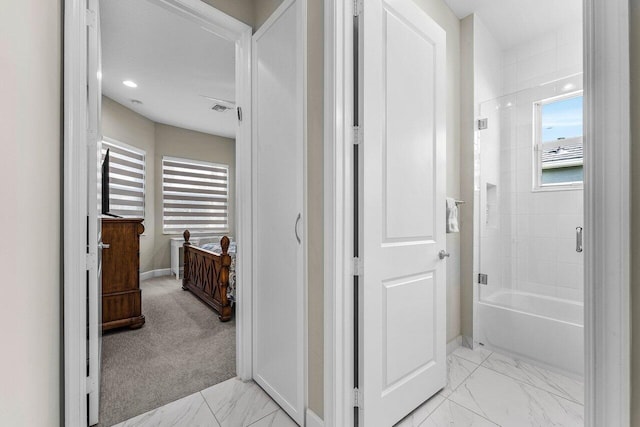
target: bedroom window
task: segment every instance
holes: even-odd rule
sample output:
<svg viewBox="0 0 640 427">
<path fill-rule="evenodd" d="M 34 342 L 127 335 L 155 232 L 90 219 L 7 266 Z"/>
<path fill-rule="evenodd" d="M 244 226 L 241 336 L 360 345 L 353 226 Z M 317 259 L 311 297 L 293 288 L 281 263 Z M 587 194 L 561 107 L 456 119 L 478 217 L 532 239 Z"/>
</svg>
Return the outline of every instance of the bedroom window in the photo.
<svg viewBox="0 0 640 427">
<path fill-rule="evenodd" d="M 118 141 L 105 137 L 102 142 L 102 159 L 109 148 L 109 199 L 110 213 L 124 217 L 145 218 L 145 151 Z"/>
<path fill-rule="evenodd" d="M 219 164 L 164 156 L 162 160 L 163 221 L 163 233 L 168 234 L 181 234 L 187 228 L 193 233 L 228 232 L 228 216 L 229 166 L 224 164 Z"/>
<path fill-rule="evenodd" d="M 582 92 L 579 92 L 534 103 L 536 128 L 534 149 L 536 172 L 534 190 L 561 190 L 582 188 L 583 178 L 583 99 Z"/>
</svg>

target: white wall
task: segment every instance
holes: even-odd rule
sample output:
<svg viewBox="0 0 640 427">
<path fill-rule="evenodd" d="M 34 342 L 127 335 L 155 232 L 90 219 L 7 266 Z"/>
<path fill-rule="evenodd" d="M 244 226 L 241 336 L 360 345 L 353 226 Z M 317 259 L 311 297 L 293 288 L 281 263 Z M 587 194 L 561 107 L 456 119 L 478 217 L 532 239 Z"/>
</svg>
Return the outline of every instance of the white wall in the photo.
<svg viewBox="0 0 640 427">
<path fill-rule="evenodd" d="M 144 221 L 145 231 L 140 239 L 140 272 L 146 272 L 154 269 L 153 256 L 155 241 L 155 195 L 154 191 L 155 185 L 155 164 L 154 160 L 155 154 L 155 123 L 148 119 L 123 106 L 110 98 L 102 96 L 102 135 L 144 150 L 146 154 L 145 172 L 146 176 L 145 189 L 145 214 Z"/>
<path fill-rule="evenodd" d="M 52 427 L 60 425 L 62 380 L 61 369 L 61 184 L 61 146 L 62 9 L 61 1 L 24 0 L 3 2 L 0 18 L 0 132 L 2 139 L 0 146 L 0 198 L 1 202 L 0 217 L 6 242 L 0 250 L 1 288 L 3 299 L 0 315 L 2 350 L 0 354 L 0 424 L 4 426 L 23 427 L 37 426 Z"/>
</svg>

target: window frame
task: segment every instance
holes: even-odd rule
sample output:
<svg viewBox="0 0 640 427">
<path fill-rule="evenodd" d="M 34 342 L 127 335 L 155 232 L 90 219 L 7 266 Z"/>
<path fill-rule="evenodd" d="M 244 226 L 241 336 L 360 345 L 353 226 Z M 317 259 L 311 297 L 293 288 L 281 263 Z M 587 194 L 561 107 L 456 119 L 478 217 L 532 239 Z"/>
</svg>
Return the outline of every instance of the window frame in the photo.
<svg viewBox="0 0 640 427">
<path fill-rule="evenodd" d="M 100 155 L 103 162 L 104 156 L 102 152 L 104 148 L 103 143 L 111 144 L 124 150 L 130 151 L 143 157 L 142 166 L 142 173 L 143 177 L 142 181 L 142 210 L 143 214 L 141 218 L 146 219 L 147 207 L 146 201 L 147 179 L 147 155 L 146 150 L 134 146 L 113 138 L 105 136 L 101 137 L 101 151 Z M 124 218 L 140 218 L 140 216 L 124 216 Z M 111 187 L 109 190 L 111 196 Z"/>
<path fill-rule="evenodd" d="M 165 169 L 165 161 L 187 162 L 195 165 L 208 166 L 226 169 L 227 173 L 226 188 L 226 223 L 224 228 L 205 230 L 190 230 L 191 235 L 225 235 L 230 233 L 229 211 L 230 197 L 230 165 L 222 163 L 204 161 L 178 157 L 162 155 L 160 167 L 161 168 L 160 173 L 161 180 L 160 180 L 162 199 L 161 201 L 162 205 L 161 213 L 162 219 L 162 235 L 175 236 L 182 235 L 184 230 L 177 229 L 174 231 L 167 231 L 165 227 L 165 188 L 164 183 Z"/>
<path fill-rule="evenodd" d="M 532 192 L 579 190 L 584 188 L 584 180 L 558 183 L 543 184 L 542 181 L 543 166 L 542 161 L 543 146 L 542 135 L 542 107 L 548 104 L 573 98 L 584 97 L 583 89 L 578 90 L 533 102 L 533 114 L 534 118 L 533 123 L 533 163 L 533 185 Z M 576 145 L 571 143 L 579 141 L 584 144 L 584 130 L 582 136 L 565 139 L 547 143 L 546 146 L 551 148 L 558 147 L 565 145 Z M 580 162 L 574 161 L 575 164 L 567 165 L 565 167 L 584 165 L 584 145 L 583 146 L 583 157 Z"/>
</svg>

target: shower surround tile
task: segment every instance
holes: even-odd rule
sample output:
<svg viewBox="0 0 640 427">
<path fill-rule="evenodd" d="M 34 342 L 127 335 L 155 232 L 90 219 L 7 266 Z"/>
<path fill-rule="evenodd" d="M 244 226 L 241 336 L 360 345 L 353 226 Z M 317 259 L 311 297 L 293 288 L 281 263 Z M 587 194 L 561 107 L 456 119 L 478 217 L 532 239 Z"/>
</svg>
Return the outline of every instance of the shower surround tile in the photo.
<svg viewBox="0 0 640 427">
<path fill-rule="evenodd" d="M 449 396 L 450 400 L 490 420 L 499 425 L 524 427 L 531 426 L 560 427 L 580 427 L 584 425 L 583 406 L 579 404 L 507 376 L 480 366 L 470 377 Z"/>
<path fill-rule="evenodd" d="M 515 379 L 542 389 L 581 404 L 584 404 L 584 382 L 574 379 L 548 370 L 523 361 L 496 353 L 494 353 L 483 362 L 482 366 Z"/>
</svg>

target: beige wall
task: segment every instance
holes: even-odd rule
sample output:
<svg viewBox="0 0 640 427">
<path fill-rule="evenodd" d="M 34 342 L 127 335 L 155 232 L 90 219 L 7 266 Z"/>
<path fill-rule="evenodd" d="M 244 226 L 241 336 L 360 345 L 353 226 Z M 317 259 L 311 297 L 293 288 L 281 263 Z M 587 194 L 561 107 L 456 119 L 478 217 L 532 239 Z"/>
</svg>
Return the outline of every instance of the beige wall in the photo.
<svg viewBox="0 0 640 427">
<path fill-rule="evenodd" d="M 266 21 L 282 2 L 284 0 L 255 0 L 254 9 L 254 32 L 259 29 L 262 24 Z M 313 3 L 313 0 L 308 0 L 310 4 Z"/>
<path fill-rule="evenodd" d="M 466 202 L 461 211 L 461 267 L 460 332 L 465 337 L 473 337 L 473 307 L 474 267 L 474 245 L 478 245 L 478 241 L 474 241 L 474 171 L 475 167 L 474 156 L 475 87 L 474 80 L 474 15 L 469 15 L 461 21 L 461 154 L 460 161 L 461 195 Z"/>
<path fill-rule="evenodd" d="M 162 170 L 161 163 L 163 155 L 225 164 L 229 164 L 229 235 L 233 236 L 235 232 L 235 140 L 153 122 L 107 97 L 103 96 L 102 117 L 102 134 L 146 151 L 145 216 L 145 231 L 141 238 L 141 248 L 140 255 L 141 261 L 140 272 L 170 268 L 170 238 L 181 236 L 164 234 L 162 230 Z"/>
<path fill-rule="evenodd" d="M 16 2 L 3 2 L 0 17 L 0 102 L 0 178 L 3 184 L 0 188 L 0 220 L 6 241 L 0 250 L 1 291 L 4 296 L 0 315 L 2 346 L 0 359 L 0 424 L 13 427 L 32 426 L 52 427 L 60 425 L 62 376 L 61 371 L 61 260 L 61 136 L 62 16 L 61 1 L 24 0 Z"/>
<path fill-rule="evenodd" d="M 308 29 L 307 36 L 307 69 L 307 134 L 308 222 L 309 245 L 308 254 L 308 366 L 309 383 L 308 390 L 309 406 L 318 416 L 323 417 L 324 403 L 323 399 L 324 315 L 324 297 L 323 218 L 323 106 L 323 77 L 323 36 L 323 10 L 324 4 L 323 0 L 307 0 Z"/>
<path fill-rule="evenodd" d="M 167 125 L 155 123 L 155 216 L 158 220 L 156 221 L 153 260 L 154 269 L 170 268 L 170 249 L 169 242 L 171 237 L 181 237 L 181 234 L 177 235 L 164 234 L 162 230 L 162 169 L 161 163 L 163 156 L 169 156 L 225 164 L 229 165 L 229 224 L 230 228 L 229 233 L 233 237 L 235 230 L 235 140 L 223 137 L 211 135 Z"/>
<path fill-rule="evenodd" d="M 460 113 L 460 21 L 442 0 L 415 0 L 420 7 L 446 31 L 447 47 L 447 105 L 446 109 L 447 121 L 447 139 L 446 190 L 447 196 L 460 199 Z M 461 332 L 460 323 L 460 300 L 461 296 L 460 277 L 460 233 L 447 234 L 447 250 L 451 255 L 447 262 L 447 341 L 451 341 L 459 336 Z M 462 205 L 463 210 L 467 207 Z"/>
<path fill-rule="evenodd" d="M 201 0 L 204 2 L 233 17 L 243 22 L 252 27 L 254 27 L 254 10 L 255 6 L 254 3 L 264 1 L 266 0 Z"/>
<path fill-rule="evenodd" d="M 632 151 L 631 156 L 631 200 L 632 204 L 631 223 L 631 280 L 632 348 L 631 367 L 632 371 L 631 386 L 632 390 L 631 409 L 631 426 L 640 427 L 640 224 L 637 220 L 640 216 L 640 166 L 640 115 L 640 1 L 630 1 L 630 49 L 631 71 L 631 128 L 632 142 L 631 147 Z"/>
<path fill-rule="evenodd" d="M 102 135 L 141 149 L 146 152 L 145 215 L 144 222 L 145 230 L 140 240 L 140 272 L 146 272 L 154 269 L 153 258 L 155 239 L 155 182 L 155 161 L 155 126 L 154 122 L 123 106 L 110 98 L 102 96 Z"/>
</svg>

